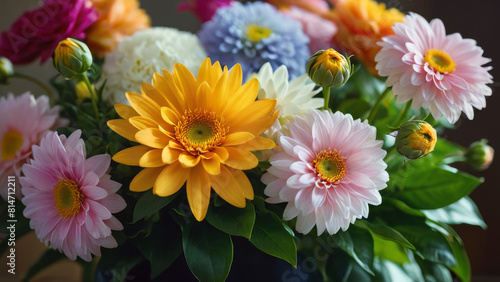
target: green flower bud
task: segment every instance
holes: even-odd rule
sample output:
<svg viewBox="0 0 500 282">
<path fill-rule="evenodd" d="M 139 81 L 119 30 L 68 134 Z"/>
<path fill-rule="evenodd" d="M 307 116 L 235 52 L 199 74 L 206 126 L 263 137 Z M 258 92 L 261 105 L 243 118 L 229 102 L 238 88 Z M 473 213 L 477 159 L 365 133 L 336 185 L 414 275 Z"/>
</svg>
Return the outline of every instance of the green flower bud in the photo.
<svg viewBox="0 0 500 282">
<path fill-rule="evenodd" d="M 2 84 L 6 84 L 8 78 L 12 76 L 14 73 L 14 69 L 13 65 L 10 60 L 4 57 L 0 57 L 0 83 Z"/>
<path fill-rule="evenodd" d="M 472 143 L 466 152 L 465 157 L 466 155 L 466 161 L 474 170 L 481 171 L 487 169 L 490 165 L 493 160 L 494 156 L 494 150 L 491 146 L 487 145 L 488 140 L 484 139 Z"/>
<path fill-rule="evenodd" d="M 321 50 L 315 53 L 309 60 L 306 66 L 306 71 L 313 82 L 323 87 L 337 87 L 342 85 L 347 82 L 352 72 L 353 67 L 350 62 L 350 58 L 346 58 L 333 49 Z"/>
<path fill-rule="evenodd" d="M 53 54 L 53 59 L 54 65 L 58 72 L 63 76 L 68 79 L 72 79 L 76 77 L 76 76 L 85 72 L 91 67 L 93 61 L 91 52 L 85 43 L 79 41 L 71 38 L 67 38 L 59 43 Z"/>
<path fill-rule="evenodd" d="M 402 124 L 399 129 L 396 137 L 395 144 L 397 150 L 400 154 L 405 156 L 410 159 L 415 159 L 423 157 L 433 151 L 437 140 L 437 135 L 435 129 L 431 125 L 424 121 L 420 120 L 411 120 Z"/>
</svg>

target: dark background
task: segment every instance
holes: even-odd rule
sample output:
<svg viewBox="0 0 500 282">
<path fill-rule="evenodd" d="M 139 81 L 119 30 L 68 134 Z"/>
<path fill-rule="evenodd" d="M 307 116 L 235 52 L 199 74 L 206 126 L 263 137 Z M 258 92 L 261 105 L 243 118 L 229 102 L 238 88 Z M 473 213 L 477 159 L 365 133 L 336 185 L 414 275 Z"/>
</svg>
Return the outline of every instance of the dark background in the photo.
<svg viewBox="0 0 500 282">
<path fill-rule="evenodd" d="M 424 16 L 429 21 L 434 18 L 441 18 L 447 28 L 447 34 L 458 32 L 465 38 L 473 38 L 485 51 L 484 56 L 492 59 L 493 70 L 490 72 L 496 81 L 500 79 L 500 41 L 500 1 L 432 0 L 389 0 L 385 2 L 391 7 L 395 7 L 405 13 L 412 11 Z M 487 171 L 480 173 L 472 173 L 485 178 L 485 183 L 480 186 L 471 194 L 471 198 L 476 202 L 488 226 L 488 230 L 483 230 L 479 227 L 462 225 L 455 228 L 463 239 L 472 264 L 473 281 L 500 281 L 500 271 L 498 255 L 500 251 L 500 246 L 497 242 L 500 236 L 500 203 L 500 188 L 497 183 L 500 182 L 500 163 L 496 160 Z M 456 125 L 456 130 L 449 130 L 445 132 L 443 137 L 467 147 L 471 143 L 482 138 L 486 138 L 494 148 L 500 148 L 498 106 L 500 106 L 500 82 L 496 82 L 491 85 L 493 89 L 493 95 L 487 98 L 487 108 L 480 111 L 475 111 L 475 119 L 470 121 L 463 117 Z M 197 20 L 189 13 L 175 13 L 175 7 L 181 0 L 142 0 L 141 5 L 151 17 L 153 26 L 165 26 L 174 27 L 187 31 L 196 32 L 200 26 Z M 23 0 L 9 1 L 1 0 L 0 7 L 0 30 L 5 30 L 25 10 L 38 6 L 40 1 L 36 0 Z M 46 81 L 56 74 L 49 63 L 42 66 L 35 64 L 18 68 L 20 72 L 27 73 Z M 18 94 L 28 90 L 35 94 L 41 94 L 41 90 L 32 85 L 19 81 L 14 81 L 8 86 L 0 86 L 0 95 L 5 95 L 8 91 Z"/>
</svg>

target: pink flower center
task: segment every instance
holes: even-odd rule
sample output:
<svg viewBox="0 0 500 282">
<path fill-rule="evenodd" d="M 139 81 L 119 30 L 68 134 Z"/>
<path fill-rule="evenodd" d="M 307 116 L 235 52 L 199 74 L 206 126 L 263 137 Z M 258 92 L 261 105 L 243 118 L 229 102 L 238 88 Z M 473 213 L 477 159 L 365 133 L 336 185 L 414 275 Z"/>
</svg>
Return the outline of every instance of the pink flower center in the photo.
<svg viewBox="0 0 500 282">
<path fill-rule="evenodd" d="M 62 179 L 57 182 L 53 189 L 54 191 L 54 201 L 58 212 L 63 218 L 67 218 L 72 216 L 76 214 L 80 211 L 81 204 L 84 197 L 76 182 L 70 180 Z"/>
<path fill-rule="evenodd" d="M 327 182 L 334 183 L 342 179 L 346 172 L 346 167 L 344 162 L 340 154 L 336 150 L 330 151 L 322 150 L 316 157 L 313 162 L 314 167 L 320 179 Z"/>
<path fill-rule="evenodd" d="M 455 64 L 451 57 L 445 52 L 440 50 L 434 49 L 429 49 L 426 54 L 424 60 L 432 67 L 437 71 L 441 73 L 449 73 L 453 72 L 455 68 Z"/>
<path fill-rule="evenodd" d="M 2 161 L 6 161 L 11 159 L 15 157 L 17 153 L 21 148 L 23 144 L 23 137 L 21 133 L 20 133 L 16 130 L 11 130 L 7 132 L 6 132 L 3 137 L 1 141 L 1 159 Z"/>
</svg>

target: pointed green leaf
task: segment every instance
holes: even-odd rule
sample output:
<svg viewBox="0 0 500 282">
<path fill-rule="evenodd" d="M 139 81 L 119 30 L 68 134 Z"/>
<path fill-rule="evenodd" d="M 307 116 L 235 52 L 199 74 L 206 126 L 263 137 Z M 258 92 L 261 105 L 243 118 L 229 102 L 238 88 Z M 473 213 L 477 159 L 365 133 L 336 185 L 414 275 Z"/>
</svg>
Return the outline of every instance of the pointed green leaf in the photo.
<svg viewBox="0 0 500 282">
<path fill-rule="evenodd" d="M 143 193 L 143 194 L 139 199 L 134 209 L 133 218 L 132 223 L 135 223 L 141 219 L 152 215 L 170 203 L 178 194 L 178 192 L 170 196 L 166 197 L 161 197 L 153 194 L 152 189 L 151 189 Z"/>
<path fill-rule="evenodd" d="M 249 241 L 260 250 L 273 256 L 283 259 L 291 264 L 295 267 L 297 266 L 297 250 L 293 236 L 285 229 L 279 217 L 275 214 L 271 212 L 257 212 L 254 228 Z"/>
<path fill-rule="evenodd" d="M 373 276 L 374 274 L 373 270 L 374 248 L 374 244 L 373 239 L 371 235 L 367 230 L 352 226 L 346 231 L 341 231 L 333 235 L 332 237 L 336 245 L 343 250 L 353 258 L 358 264 L 362 268 L 367 272 Z"/>
<path fill-rule="evenodd" d="M 191 221 L 188 225 L 184 227 L 182 237 L 183 248 L 186 261 L 193 274 L 201 281 L 224 281 L 228 276 L 231 266 L 233 258 L 233 245 L 230 236 L 216 229 L 207 223 Z"/>
<path fill-rule="evenodd" d="M 222 231 L 228 234 L 236 236 L 241 236 L 246 238 L 250 238 L 254 224 L 255 220 L 255 209 L 252 203 L 250 201 L 245 208 L 238 208 L 231 205 L 225 205 L 217 207 L 210 207 L 207 213 L 206 218 L 209 223 L 213 226 Z"/>
<path fill-rule="evenodd" d="M 478 209 L 473 200 L 469 197 L 465 197 L 450 205 L 443 208 L 432 210 L 424 210 L 422 211 L 428 218 L 432 220 L 449 224 L 465 224 L 476 225 L 486 229 L 487 227 Z"/>
<path fill-rule="evenodd" d="M 412 249 L 416 249 L 403 235 L 393 228 L 389 226 L 381 224 L 374 224 L 369 222 L 365 220 L 358 220 L 355 225 L 366 228 L 371 231 L 372 234 L 385 240 L 389 240 L 397 243 L 403 246 Z"/>
</svg>

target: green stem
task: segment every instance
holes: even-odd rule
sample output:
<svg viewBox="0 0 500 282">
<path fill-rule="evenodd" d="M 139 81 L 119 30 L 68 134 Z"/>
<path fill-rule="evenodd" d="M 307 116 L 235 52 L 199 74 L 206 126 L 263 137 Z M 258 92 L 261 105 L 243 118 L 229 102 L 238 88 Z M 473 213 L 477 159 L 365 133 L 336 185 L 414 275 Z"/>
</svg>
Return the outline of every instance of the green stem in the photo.
<svg viewBox="0 0 500 282">
<path fill-rule="evenodd" d="M 99 112 L 97 106 L 97 99 L 98 99 L 97 95 L 94 90 L 85 72 L 80 75 L 80 77 L 84 82 L 89 90 L 91 97 L 92 103 L 95 113 L 97 123 L 99 124 Z"/>
<path fill-rule="evenodd" d="M 54 101 L 54 95 L 50 88 L 42 82 L 35 78 L 31 76 L 15 72 L 11 77 L 15 77 L 27 80 L 39 86 L 42 90 L 46 92 L 46 93 L 49 97 L 51 101 Z"/>
<path fill-rule="evenodd" d="M 374 118 L 377 112 L 380 105 L 387 95 L 391 92 L 391 88 L 389 87 L 387 87 L 383 93 L 380 96 L 373 107 L 368 117 L 368 123 L 371 124 L 372 124 Z"/>
<path fill-rule="evenodd" d="M 400 114 L 398 117 L 396 124 L 393 126 L 398 127 L 399 127 L 407 116 L 411 108 L 411 106 L 412 100 L 411 100 L 407 102 L 404 109 Z"/>
<path fill-rule="evenodd" d="M 327 110 L 329 109 L 330 93 L 330 87 L 323 87 L 322 94 L 323 92 L 324 104 L 323 110 Z"/>
</svg>

